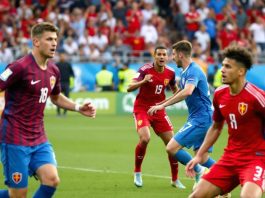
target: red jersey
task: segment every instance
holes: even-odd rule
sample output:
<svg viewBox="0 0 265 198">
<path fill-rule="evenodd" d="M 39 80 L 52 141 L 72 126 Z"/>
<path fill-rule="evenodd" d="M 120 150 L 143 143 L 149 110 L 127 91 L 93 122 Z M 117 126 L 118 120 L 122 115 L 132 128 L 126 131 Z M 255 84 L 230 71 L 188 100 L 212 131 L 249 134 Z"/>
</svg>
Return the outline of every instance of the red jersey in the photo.
<svg viewBox="0 0 265 198">
<path fill-rule="evenodd" d="M 239 160 L 243 161 L 248 160 L 252 160 L 254 156 L 261 156 L 265 157 L 265 133 L 264 129 L 265 125 L 265 92 L 257 87 L 250 83 L 247 83 L 244 88 L 239 94 L 235 95 L 231 95 L 230 92 L 229 87 L 225 85 L 219 88 L 215 92 L 213 101 L 214 109 L 213 120 L 217 122 L 221 122 L 225 120 L 228 126 L 228 131 L 229 135 L 228 142 L 227 147 L 226 145 L 224 156 L 226 156 L 226 159 L 235 160 Z"/>
<path fill-rule="evenodd" d="M 165 66 L 164 71 L 160 73 L 156 71 L 153 64 L 149 63 L 144 65 L 138 70 L 138 76 L 133 80 L 139 81 L 143 80 L 145 76 L 145 75 L 150 74 L 152 75 L 152 79 L 148 82 L 144 84 L 140 87 L 139 92 L 136 98 L 134 105 L 134 112 L 141 111 L 146 111 L 152 106 L 164 100 L 166 96 L 165 95 L 165 89 L 169 84 L 170 88 L 175 86 L 175 71 L 171 68 L 169 66 Z"/>
<path fill-rule="evenodd" d="M 6 70 L 0 75 L 0 89 L 5 91 L 5 107 L 2 114 L 0 125 L 0 142 L 19 145 L 30 146 L 34 146 L 46 142 L 47 140 L 44 129 L 43 119 L 45 106 L 47 99 L 50 95 L 58 95 L 60 92 L 60 75 L 59 70 L 55 64 L 51 61 L 48 62 L 47 69 L 45 70 L 40 69 L 31 53 L 7 66 Z"/>
</svg>

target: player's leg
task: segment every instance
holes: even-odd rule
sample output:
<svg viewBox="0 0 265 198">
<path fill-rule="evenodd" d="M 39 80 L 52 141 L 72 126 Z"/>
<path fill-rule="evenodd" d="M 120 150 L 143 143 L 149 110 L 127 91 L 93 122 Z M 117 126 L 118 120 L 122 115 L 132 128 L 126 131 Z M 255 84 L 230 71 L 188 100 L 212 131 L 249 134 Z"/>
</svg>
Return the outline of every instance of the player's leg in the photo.
<svg viewBox="0 0 265 198">
<path fill-rule="evenodd" d="M 188 152 L 183 149 L 183 147 L 189 148 L 194 145 L 194 140 L 197 138 L 196 135 L 197 126 L 192 125 L 192 123 L 188 122 L 179 130 L 179 132 L 175 134 L 175 136 L 171 139 L 166 148 L 167 152 L 180 162 L 181 164 L 186 165 L 192 158 L 192 157 Z M 203 171 L 203 167 L 201 165 L 197 164 L 194 168 L 195 172 L 198 173 L 202 172 Z"/>
<path fill-rule="evenodd" d="M 251 159 L 247 160 L 249 163 L 244 162 L 245 166 L 241 165 L 240 174 L 242 188 L 241 190 L 240 197 L 244 198 L 249 197 L 253 197 L 258 198 L 262 197 L 262 194 L 265 189 L 264 188 L 264 183 L 263 185 L 264 180 L 265 170 L 265 163 L 264 159 L 257 159 L 253 158 L 251 161 Z"/>
<path fill-rule="evenodd" d="M 250 182 L 246 182 L 243 186 L 241 190 L 240 197 L 243 198 L 247 198 L 251 197 L 260 198 L 262 197 L 262 188 L 258 185 L 256 183 Z"/>
<path fill-rule="evenodd" d="M 207 196 L 218 198 L 227 198 L 231 197 L 231 196 L 230 192 L 236 187 L 237 187 L 239 183 L 238 172 L 233 163 L 227 164 L 227 158 L 223 156 L 217 163 L 212 166 L 210 171 L 204 174 L 192 194 L 195 198 L 198 195 L 205 195 L 202 193 L 206 193 L 201 189 L 204 187 L 201 187 L 202 183 L 205 185 L 205 181 L 209 182 L 208 183 L 207 185 L 211 184 L 211 186 L 206 186 L 206 188 L 209 188 L 209 193 L 211 194 L 206 194 L 205 197 L 209 197 Z"/>
<path fill-rule="evenodd" d="M 173 156 L 174 158 L 175 159 L 179 161 L 179 162 L 185 166 L 192 158 L 192 157 L 188 152 L 184 150 L 182 145 L 176 141 L 175 137 L 178 135 L 175 135 L 174 138 L 171 139 L 167 145 L 166 149 L 169 155 Z M 203 169 L 202 168 L 198 163 L 194 168 L 194 169 L 196 173 L 200 173 Z"/>
<path fill-rule="evenodd" d="M 161 138 L 165 145 L 169 144 L 168 143 L 174 135 L 173 131 L 173 127 L 168 116 L 167 116 L 165 112 L 159 112 L 161 113 L 157 113 L 155 116 L 151 116 L 151 120 L 152 120 L 151 124 L 153 128 L 157 135 Z M 185 187 L 180 181 L 178 178 L 178 161 L 168 154 L 169 164 L 170 162 L 171 174 L 171 184 L 174 188 L 175 187 L 182 189 L 185 189 Z"/>
<path fill-rule="evenodd" d="M 148 120 L 148 115 L 145 113 L 135 113 L 134 116 L 137 132 L 139 137 L 139 141 L 135 149 L 135 159 L 134 178 L 134 182 L 137 187 L 141 187 L 143 184 L 141 172 L 142 163 L 144 159 L 146 152 L 147 146 L 150 140 L 150 132 L 149 128 L 150 124 Z"/>
<path fill-rule="evenodd" d="M 181 182 L 178 178 L 178 161 L 172 156 L 168 154 L 168 159 L 170 164 L 171 172 L 171 184 L 172 186 L 177 188 L 184 189 L 186 188 Z M 168 131 L 170 132 L 159 133 L 158 135 L 163 141 L 166 146 L 167 144 L 173 136 L 173 131 Z"/>
<path fill-rule="evenodd" d="M 208 121 L 210 122 L 205 122 L 199 126 L 195 127 L 197 128 L 195 132 L 196 132 L 197 136 L 197 137 L 194 141 L 193 147 L 195 154 L 195 156 L 197 152 L 201 146 L 203 142 L 207 132 L 212 123 L 212 121 Z M 210 157 L 209 154 L 210 153 L 212 153 L 213 147 L 209 148 L 208 153 L 205 153 L 203 157 L 203 159 L 201 165 L 209 169 L 215 162 L 215 160 Z"/>
<path fill-rule="evenodd" d="M 32 159 L 29 166 L 30 166 L 30 175 L 35 174 L 40 181 L 40 183 L 41 183 L 39 188 L 35 193 L 33 197 L 36 198 L 49 198 L 53 196 L 60 181 L 58 174 L 57 167 L 56 169 L 57 164 L 54 152 L 50 143 L 47 142 L 40 145 L 34 147 L 34 151 L 32 155 Z"/>
<path fill-rule="evenodd" d="M 145 126 L 141 128 L 137 131 L 139 137 L 139 141 L 136 147 L 135 152 L 135 172 L 141 172 L 141 165 L 143 160 L 145 156 L 147 146 L 150 140 L 150 131 L 148 126 Z"/>
<path fill-rule="evenodd" d="M 34 197 L 35 198 L 48 198 L 52 197 L 55 192 L 60 180 L 58 175 L 57 168 L 52 164 L 45 164 L 38 168 L 38 169 L 36 172 L 36 174 L 41 184 L 37 191 L 35 192 Z"/>
<path fill-rule="evenodd" d="M 1 146 L 1 160 L 3 165 L 3 169 L 5 177 L 5 183 L 8 187 L 8 190 L 1 190 L 0 193 L 0 197 L 3 198 L 13 197 L 22 198 L 26 198 L 27 194 L 28 178 L 28 165 L 30 161 L 30 152 L 28 147 L 22 146 L 13 145 L 2 143 Z"/>
<path fill-rule="evenodd" d="M 213 184 L 207 181 L 208 180 L 201 179 L 196 188 L 189 197 L 190 198 L 212 198 L 220 194 L 221 193 L 221 189 Z"/>
</svg>

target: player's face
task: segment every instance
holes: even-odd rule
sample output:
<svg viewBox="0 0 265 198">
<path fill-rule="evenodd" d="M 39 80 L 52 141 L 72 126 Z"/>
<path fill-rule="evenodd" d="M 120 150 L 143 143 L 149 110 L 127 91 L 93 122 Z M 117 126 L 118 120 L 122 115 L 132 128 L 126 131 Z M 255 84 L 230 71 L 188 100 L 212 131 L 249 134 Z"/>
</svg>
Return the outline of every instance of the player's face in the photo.
<svg viewBox="0 0 265 198">
<path fill-rule="evenodd" d="M 41 36 L 37 38 L 36 43 L 37 44 L 35 44 L 39 51 L 39 52 L 43 57 L 48 58 L 52 58 L 54 57 L 57 45 L 57 36 L 56 32 L 44 32 Z"/>
<path fill-rule="evenodd" d="M 164 67 L 168 60 L 168 54 L 166 49 L 157 49 L 154 55 L 154 59 L 155 65 L 157 65 L 159 67 Z"/>
<path fill-rule="evenodd" d="M 174 48 L 172 52 L 172 56 L 173 62 L 174 60 L 178 68 L 182 67 L 183 64 L 182 63 L 181 56 L 182 58 L 182 53 L 178 52 L 177 53 L 175 49 Z"/>
<path fill-rule="evenodd" d="M 240 76 L 244 75 L 244 70 L 238 63 L 238 62 L 233 59 L 225 58 L 223 61 L 221 70 L 222 74 L 222 83 L 224 84 L 228 84 L 228 85 L 232 84 L 238 80 Z"/>
</svg>

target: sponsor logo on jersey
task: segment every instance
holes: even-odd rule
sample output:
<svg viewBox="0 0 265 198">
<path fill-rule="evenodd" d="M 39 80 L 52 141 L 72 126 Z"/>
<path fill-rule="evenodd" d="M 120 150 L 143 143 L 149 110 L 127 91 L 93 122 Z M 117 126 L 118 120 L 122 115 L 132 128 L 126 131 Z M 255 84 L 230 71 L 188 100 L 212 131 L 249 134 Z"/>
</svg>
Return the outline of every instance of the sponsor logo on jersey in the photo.
<svg viewBox="0 0 265 198">
<path fill-rule="evenodd" d="M 55 85 L 56 81 L 56 80 L 55 76 L 51 76 L 50 79 L 50 83 L 51 89 L 53 89 Z"/>
<path fill-rule="evenodd" d="M 13 182 L 17 184 L 21 182 L 22 178 L 22 173 L 16 172 L 15 171 L 12 175 L 12 180 L 15 181 Z"/>
<path fill-rule="evenodd" d="M 142 120 L 138 120 L 138 121 L 137 125 L 140 126 L 141 126 L 143 121 Z"/>
<path fill-rule="evenodd" d="M 247 111 L 248 107 L 248 104 L 242 102 L 238 104 L 238 109 L 239 113 L 243 116 Z"/>
<path fill-rule="evenodd" d="M 35 80 L 37 81 L 31 80 L 31 85 L 33 85 L 38 83 L 42 80 Z"/>
<path fill-rule="evenodd" d="M 164 82 L 164 86 L 167 86 L 169 83 L 169 79 L 165 79 Z"/>
<path fill-rule="evenodd" d="M 6 70 L 1 73 L 0 78 L 1 80 L 6 81 L 11 74 L 14 73 L 9 69 L 11 68 L 7 68 Z"/>
</svg>

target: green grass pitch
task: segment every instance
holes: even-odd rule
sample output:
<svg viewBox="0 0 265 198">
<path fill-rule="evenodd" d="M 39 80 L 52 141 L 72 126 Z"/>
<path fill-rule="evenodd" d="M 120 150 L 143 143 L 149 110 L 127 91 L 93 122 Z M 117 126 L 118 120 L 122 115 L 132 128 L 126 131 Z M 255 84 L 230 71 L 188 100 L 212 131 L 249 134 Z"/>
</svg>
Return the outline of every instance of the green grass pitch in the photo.
<svg viewBox="0 0 265 198">
<path fill-rule="evenodd" d="M 172 198 L 170 197 L 184 198 L 188 197 L 193 185 L 193 180 L 186 177 L 184 171 L 184 167 L 179 164 L 179 177 L 187 189 L 183 190 L 177 189 L 170 186 L 170 171 L 165 148 L 161 140 L 152 131 L 151 139 L 142 168 L 144 185 L 142 188 L 136 188 L 133 183 L 134 153 L 135 146 L 138 141 L 138 137 L 134 125 L 134 121 L 131 115 L 127 116 L 99 115 L 94 119 L 89 119 L 75 113 L 70 112 L 66 117 L 56 117 L 55 112 L 50 112 L 45 116 L 46 130 L 50 141 L 53 145 L 58 163 L 58 168 L 61 182 L 54 197 L 59 198 L 103 198 L 107 197 L 124 198 L 136 198 L 140 197 L 149 198 Z M 227 141 L 227 132 L 223 130 L 223 133 L 214 147 L 213 158 L 218 159 L 223 151 L 223 148 Z M 175 131 L 183 125 L 187 116 L 171 116 L 171 120 L 174 125 Z M 40 184 L 30 177 L 29 182 L 29 192 L 28 197 L 31 197 Z M 237 189 L 231 194 L 235 197 L 239 197 L 239 189 Z M 0 181 L 0 188 L 6 188 L 3 184 L 3 177 L 1 174 Z"/>
</svg>

